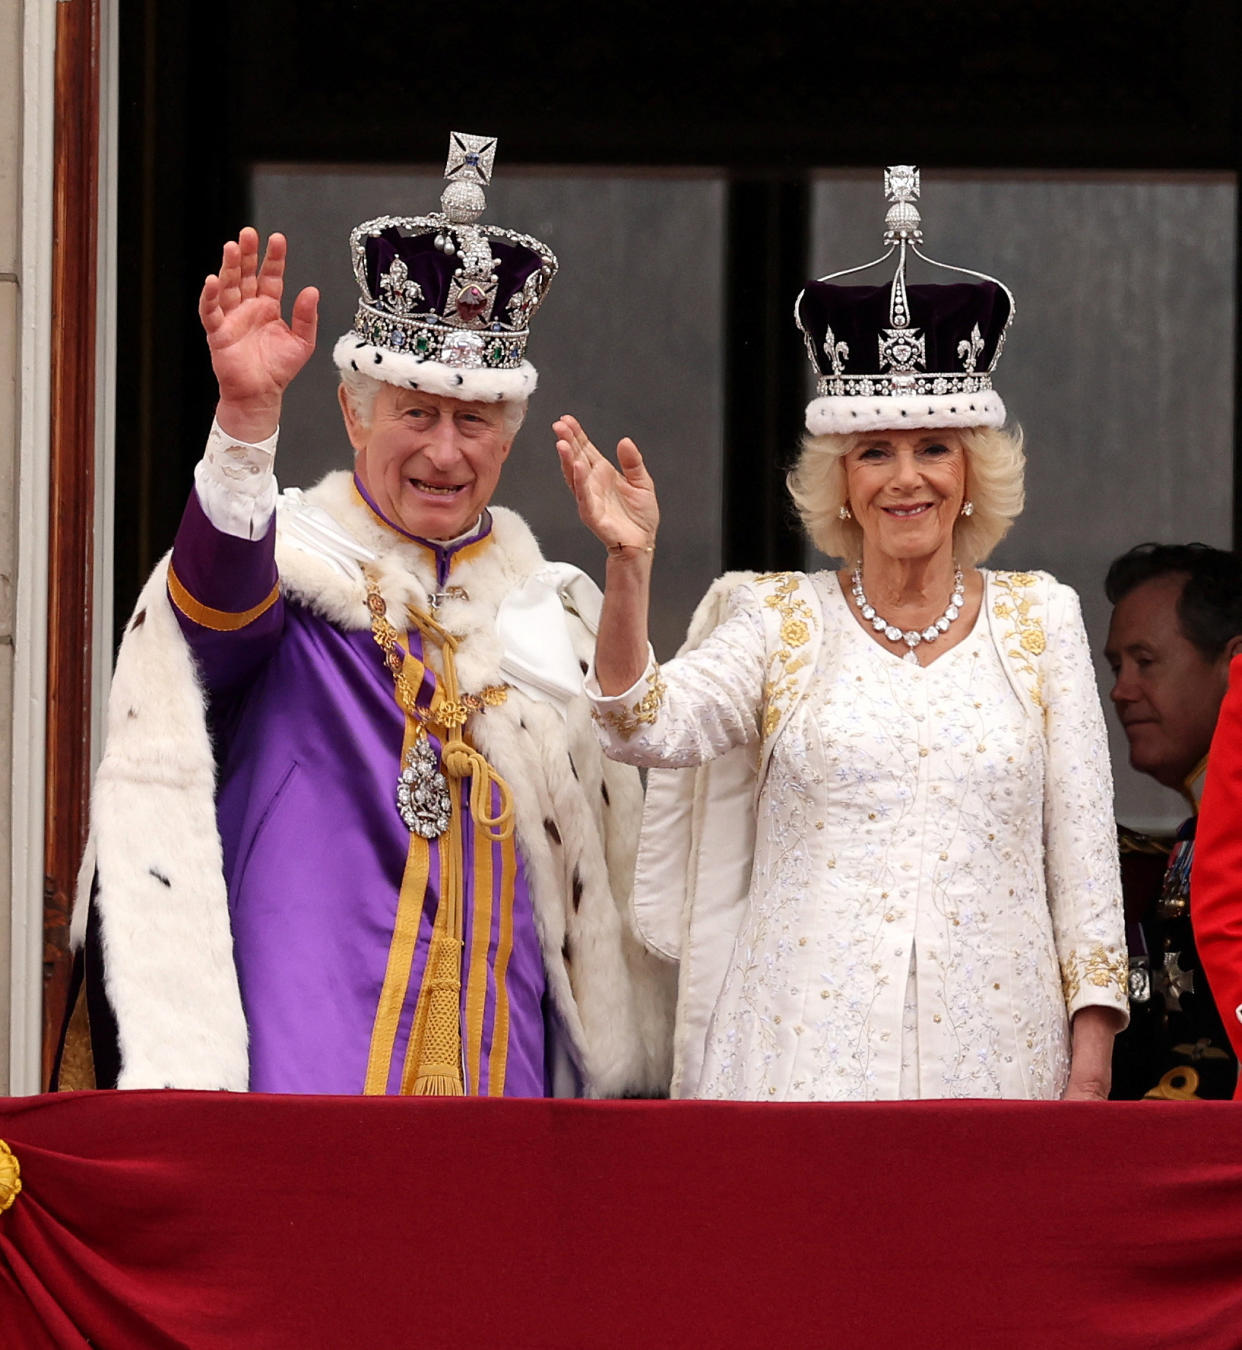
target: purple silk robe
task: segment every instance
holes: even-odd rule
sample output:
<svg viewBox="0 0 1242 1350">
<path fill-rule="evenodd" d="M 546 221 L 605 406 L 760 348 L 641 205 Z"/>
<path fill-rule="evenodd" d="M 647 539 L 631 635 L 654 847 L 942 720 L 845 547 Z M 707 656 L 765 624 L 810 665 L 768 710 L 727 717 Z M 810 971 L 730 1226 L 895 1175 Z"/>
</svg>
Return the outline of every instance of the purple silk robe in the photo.
<svg viewBox="0 0 1242 1350">
<path fill-rule="evenodd" d="M 253 1091 L 354 1094 L 362 1092 L 411 839 L 395 800 L 405 722 L 390 675 L 370 631 L 345 632 L 278 593 L 274 522 L 260 541 L 243 540 L 214 529 L 193 492 L 175 540 L 169 594 L 209 695 L 209 717 L 219 770 L 217 809 L 240 986 L 250 1037 L 250 1086 Z M 545 978 L 529 890 L 512 842 L 507 870 L 495 845 L 490 894 L 477 894 L 474 831 L 466 801 L 469 780 L 462 784 L 464 937 L 462 1014 L 472 983 L 483 1007 L 481 1042 L 467 1058 L 467 1094 L 545 1096 Z M 427 887 L 389 1063 L 387 1091 L 401 1091 L 402 1066 L 438 902 L 442 837 L 431 844 Z M 418 540 L 434 554 L 441 588 L 462 548 L 492 546 L 487 513 L 474 536 L 443 547 Z M 436 676 L 427 671 L 418 702 L 428 703 Z M 420 635 L 409 633 L 409 651 L 422 658 Z M 488 933 L 475 952 L 476 918 Z"/>
</svg>

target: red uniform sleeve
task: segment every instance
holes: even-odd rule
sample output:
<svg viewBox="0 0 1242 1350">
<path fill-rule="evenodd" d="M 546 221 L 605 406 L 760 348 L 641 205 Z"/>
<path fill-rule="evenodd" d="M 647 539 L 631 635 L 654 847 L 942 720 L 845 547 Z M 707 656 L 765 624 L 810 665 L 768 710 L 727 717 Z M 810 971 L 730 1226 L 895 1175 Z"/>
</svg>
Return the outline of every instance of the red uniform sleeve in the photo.
<svg viewBox="0 0 1242 1350">
<path fill-rule="evenodd" d="M 1231 662 L 1229 688 L 1223 701 L 1210 751 L 1196 832 L 1191 880 L 1191 918 L 1200 959 L 1235 1053 L 1242 1059 L 1242 654 Z M 1234 1096 L 1242 1100 L 1242 1076 Z"/>
</svg>

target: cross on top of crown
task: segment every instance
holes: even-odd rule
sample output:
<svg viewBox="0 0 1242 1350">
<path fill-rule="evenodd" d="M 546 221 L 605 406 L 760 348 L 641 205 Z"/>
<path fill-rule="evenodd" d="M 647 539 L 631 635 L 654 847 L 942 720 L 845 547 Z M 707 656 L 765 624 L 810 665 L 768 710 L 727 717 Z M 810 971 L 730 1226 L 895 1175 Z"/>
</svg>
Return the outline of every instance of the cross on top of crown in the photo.
<svg viewBox="0 0 1242 1350">
<path fill-rule="evenodd" d="M 450 133 L 449 148 L 444 177 L 450 182 L 461 181 L 473 181 L 485 187 L 490 183 L 494 158 L 498 142 L 494 137 L 477 136 L 454 131 Z"/>
<path fill-rule="evenodd" d="M 886 199 L 892 202 L 914 202 L 920 195 L 920 177 L 918 167 L 911 165 L 894 165 L 885 168 L 884 187 Z"/>
</svg>

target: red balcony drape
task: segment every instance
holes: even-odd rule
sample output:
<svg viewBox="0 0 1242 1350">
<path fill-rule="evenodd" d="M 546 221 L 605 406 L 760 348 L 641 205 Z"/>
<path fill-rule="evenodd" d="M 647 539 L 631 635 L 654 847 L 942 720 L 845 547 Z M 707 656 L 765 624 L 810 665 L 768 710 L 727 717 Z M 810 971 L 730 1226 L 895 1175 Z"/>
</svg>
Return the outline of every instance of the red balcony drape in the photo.
<svg viewBox="0 0 1242 1350">
<path fill-rule="evenodd" d="M 1043 1104 L 949 1103 L 819 1106 L 267 1097 L 172 1093 L 85 1093 L 0 1101 L 0 1132 L 21 1167 L 21 1191 L 0 1220 L 0 1344 L 6 1347 L 350 1347 L 395 1346 L 594 1347 L 1063 1347 L 1234 1350 L 1242 1343 L 1242 1103 Z"/>
</svg>

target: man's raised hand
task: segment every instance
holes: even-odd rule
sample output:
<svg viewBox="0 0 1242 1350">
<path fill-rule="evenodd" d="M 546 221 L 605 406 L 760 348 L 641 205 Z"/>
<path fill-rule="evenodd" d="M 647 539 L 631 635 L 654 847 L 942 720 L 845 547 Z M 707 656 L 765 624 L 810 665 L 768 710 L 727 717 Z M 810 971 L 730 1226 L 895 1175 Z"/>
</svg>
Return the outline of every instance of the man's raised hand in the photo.
<svg viewBox="0 0 1242 1350">
<path fill-rule="evenodd" d="M 206 277 L 199 301 L 199 314 L 205 332 L 220 393 L 217 417 L 224 432 L 245 441 L 262 441 L 278 428 L 283 393 L 313 352 L 316 340 L 318 291 L 311 286 L 301 291 L 294 301 L 289 324 L 281 314 L 287 244 L 283 234 L 271 234 L 260 265 L 258 233 L 248 226 L 224 246 L 220 272 Z"/>
</svg>

